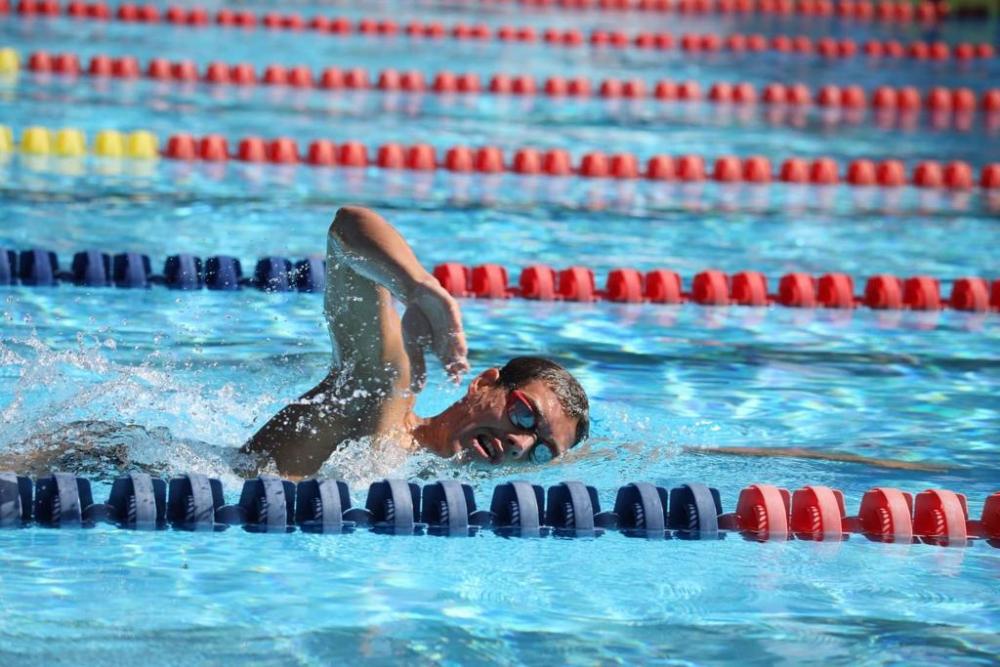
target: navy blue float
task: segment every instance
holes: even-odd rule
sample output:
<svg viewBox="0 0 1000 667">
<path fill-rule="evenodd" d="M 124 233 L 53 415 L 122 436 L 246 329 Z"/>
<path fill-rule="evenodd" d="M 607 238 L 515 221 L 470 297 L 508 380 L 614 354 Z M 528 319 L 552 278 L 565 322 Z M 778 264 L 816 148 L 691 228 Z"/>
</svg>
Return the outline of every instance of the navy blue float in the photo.
<svg viewBox="0 0 1000 667">
<path fill-rule="evenodd" d="M 49 286 L 54 286 L 58 284 L 58 273 L 59 269 L 57 256 L 54 252 L 41 249 L 22 250 L 18 259 L 19 269 L 18 274 L 22 285 L 42 287 Z"/>
</svg>

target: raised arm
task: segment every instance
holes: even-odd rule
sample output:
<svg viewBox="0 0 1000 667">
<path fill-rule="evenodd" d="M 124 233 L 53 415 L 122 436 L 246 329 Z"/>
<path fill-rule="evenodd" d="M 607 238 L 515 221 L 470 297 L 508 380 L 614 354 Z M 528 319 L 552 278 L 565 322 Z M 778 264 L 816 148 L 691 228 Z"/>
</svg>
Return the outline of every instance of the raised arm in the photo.
<svg viewBox="0 0 1000 667">
<path fill-rule="evenodd" d="M 354 357 L 353 362 L 386 361 L 379 349 L 389 335 L 396 333 L 385 329 L 398 327 L 395 311 L 385 312 L 386 298 L 379 288 L 384 288 L 406 305 L 401 334 L 411 366 L 414 388 L 422 387 L 424 372 L 423 347 L 429 346 L 450 374 L 456 376 L 468 369 L 466 344 L 458 305 L 416 258 L 411 248 L 393 227 L 373 210 L 355 207 L 345 207 L 339 210 L 329 230 L 327 269 L 328 285 L 325 301 L 325 311 L 334 345 L 334 367 Z"/>
</svg>

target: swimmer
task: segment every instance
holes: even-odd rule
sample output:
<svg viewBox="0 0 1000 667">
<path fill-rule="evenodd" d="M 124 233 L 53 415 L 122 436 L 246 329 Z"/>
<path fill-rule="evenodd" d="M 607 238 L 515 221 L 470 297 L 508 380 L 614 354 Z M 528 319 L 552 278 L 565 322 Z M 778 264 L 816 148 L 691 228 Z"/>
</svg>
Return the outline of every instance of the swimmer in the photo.
<svg viewBox="0 0 1000 667">
<path fill-rule="evenodd" d="M 455 383 L 469 370 L 466 341 L 458 303 L 418 261 L 409 245 L 388 222 L 372 210 L 348 206 L 338 210 L 327 237 L 327 279 L 324 307 L 333 349 L 330 373 L 316 386 L 278 412 L 246 444 L 242 451 L 272 460 L 283 476 L 313 475 L 341 443 L 366 437 L 390 439 L 405 447 L 493 464 L 527 461 L 542 463 L 558 457 L 588 437 L 589 409 L 587 396 L 578 381 L 559 364 L 539 357 L 516 357 L 501 367 L 491 367 L 472 379 L 463 397 L 435 417 L 420 418 L 413 411 L 416 396 L 426 382 L 425 350 L 434 354 Z M 398 299 L 406 309 L 400 318 L 393 299 Z"/>
</svg>

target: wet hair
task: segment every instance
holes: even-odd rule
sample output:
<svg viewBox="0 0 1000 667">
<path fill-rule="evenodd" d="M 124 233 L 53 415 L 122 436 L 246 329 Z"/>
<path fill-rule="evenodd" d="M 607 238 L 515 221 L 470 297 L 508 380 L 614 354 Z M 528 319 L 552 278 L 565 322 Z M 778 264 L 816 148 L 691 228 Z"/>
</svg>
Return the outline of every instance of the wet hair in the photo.
<svg viewBox="0 0 1000 667">
<path fill-rule="evenodd" d="M 589 435 L 589 404 L 587 396 L 583 388 L 573 375 L 558 363 L 545 358 L 529 356 L 511 358 L 500 370 L 499 383 L 508 389 L 517 389 L 534 380 L 541 380 L 553 391 L 567 416 L 577 420 L 575 437 L 571 447 L 575 446 Z"/>
</svg>

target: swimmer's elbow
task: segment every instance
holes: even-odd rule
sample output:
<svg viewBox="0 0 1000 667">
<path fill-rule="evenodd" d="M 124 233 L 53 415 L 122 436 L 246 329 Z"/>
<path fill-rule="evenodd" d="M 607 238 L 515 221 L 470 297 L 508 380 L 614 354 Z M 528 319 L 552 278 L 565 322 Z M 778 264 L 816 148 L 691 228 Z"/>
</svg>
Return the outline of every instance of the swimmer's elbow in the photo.
<svg viewBox="0 0 1000 667">
<path fill-rule="evenodd" d="M 372 217 L 377 218 L 376 214 L 372 211 L 363 207 L 351 206 L 344 206 L 338 210 L 329 228 L 329 235 L 334 238 L 342 245 L 349 246 L 365 233 L 366 229 L 371 223 Z"/>
</svg>

